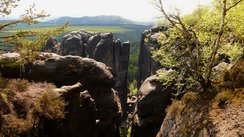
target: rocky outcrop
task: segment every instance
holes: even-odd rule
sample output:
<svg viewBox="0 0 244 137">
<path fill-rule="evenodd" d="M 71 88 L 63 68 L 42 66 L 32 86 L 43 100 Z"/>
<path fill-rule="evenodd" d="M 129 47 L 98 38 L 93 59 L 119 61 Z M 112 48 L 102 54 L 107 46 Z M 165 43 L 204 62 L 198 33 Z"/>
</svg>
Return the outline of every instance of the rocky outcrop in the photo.
<svg viewBox="0 0 244 137">
<path fill-rule="evenodd" d="M 158 131 L 157 137 L 172 137 L 177 136 L 182 137 L 186 136 L 203 137 L 207 137 L 211 136 L 216 137 L 230 137 L 228 136 L 237 137 L 244 136 L 243 132 L 244 130 L 243 122 L 244 116 L 244 107 L 243 103 L 244 97 L 244 86 L 243 82 L 244 72 L 244 61 L 242 56 L 238 61 L 231 65 L 229 64 L 221 63 L 215 67 L 213 71 L 217 72 L 214 80 L 213 85 L 214 86 L 203 92 L 189 92 L 185 94 L 181 100 L 175 101 L 166 109 L 167 114 L 164 119 L 159 132 Z"/>
<path fill-rule="evenodd" d="M 63 85 L 68 85 L 73 84 L 77 82 L 82 82 L 80 83 L 88 85 L 97 84 L 102 84 L 107 85 L 111 87 L 114 86 L 114 78 L 110 68 L 108 67 L 104 64 L 100 62 L 98 62 L 93 59 L 88 58 L 84 58 L 77 56 L 58 56 L 54 54 L 48 54 L 47 56 L 51 55 L 51 56 L 44 60 L 38 60 L 30 64 L 31 68 L 29 70 L 28 77 L 30 80 L 39 81 L 44 81 L 51 82 L 58 86 Z M 45 57 L 45 52 L 44 55 Z"/>
<path fill-rule="evenodd" d="M 165 87 L 160 83 L 158 81 L 156 77 L 157 76 L 151 76 L 144 81 L 139 90 L 138 102 L 137 102 L 134 114 L 134 116 L 132 128 L 132 137 L 155 137 L 159 130 L 163 120 L 166 114 L 165 115 L 165 110 L 168 105 L 171 104 L 171 99 L 173 91 L 172 87 Z"/>
<path fill-rule="evenodd" d="M 118 91 L 121 102 L 122 103 L 123 111 L 126 112 L 126 104 L 128 91 L 127 84 L 128 65 L 129 61 L 130 47 L 130 43 L 128 42 L 123 43 L 119 40 L 114 40 L 113 34 L 111 33 L 98 33 L 90 32 L 83 30 L 79 30 L 81 31 L 75 31 L 68 34 L 63 37 L 63 39 L 61 47 L 61 55 L 75 55 L 83 57 L 88 57 L 104 63 L 108 66 L 111 67 L 114 73 L 115 77 L 115 89 Z"/>
<path fill-rule="evenodd" d="M 230 136 L 235 137 L 244 136 L 243 131 L 244 127 L 242 125 L 244 124 L 242 119 L 244 118 L 243 96 L 238 96 L 243 94 L 244 90 L 239 88 L 234 90 L 224 91 L 220 91 L 216 96 L 206 95 L 200 95 L 197 93 L 191 93 L 193 92 L 186 93 L 182 100 L 174 102 L 167 110 L 167 114 L 157 135 L 157 137 L 172 137 L 177 136 L 182 137 L 186 136 L 207 137 L 211 136 L 222 137 L 228 137 Z M 224 105 L 221 103 L 225 97 Z"/>
<path fill-rule="evenodd" d="M 46 43 L 46 45 L 42 48 L 42 52 L 49 52 L 56 53 L 60 54 L 60 48 L 61 44 L 57 41 L 55 37 L 49 37 L 49 38 Z"/>
<path fill-rule="evenodd" d="M 147 30 L 142 33 L 141 40 L 141 44 L 140 48 L 139 59 L 138 63 L 139 69 L 138 80 L 137 78 L 138 88 L 139 88 L 145 79 L 150 76 L 155 74 L 157 70 L 161 68 L 160 64 L 152 58 L 152 54 L 151 53 L 153 49 L 159 49 L 160 47 L 159 43 L 158 45 L 158 40 L 160 32 L 165 31 L 168 29 L 165 27 L 156 27 L 149 30 Z"/>
<path fill-rule="evenodd" d="M 39 119 L 39 124 L 31 127 L 25 132 L 22 134 L 32 134 L 27 131 L 35 130 L 38 136 L 57 136 L 64 137 L 68 136 L 77 137 L 85 137 L 89 136 L 94 137 L 101 137 L 105 136 L 118 137 L 119 133 L 118 126 L 122 118 L 122 112 L 120 100 L 118 96 L 118 92 L 114 89 L 115 82 L 111 69 L 104 64 L 93 59 L 76 56 L 61 56 L 51 53 L 40 53 L 38 57 L 39 59 L 32 62 L 28 62 L 15 53 L 0 54 L 0 62 L 6 62 L 0 66 L 0 72 L 3 77 L 11 78 L 13 72 L 12 72 L 7 69 L 14 69 L 19 70 L 14 73 L 16 77 L 28 79 L 35 82 L 44 82 L 53 83 L 60 88 L 56 89 L 51 93 L 55 93 L 56 98 L 60 98 L 64 99 L 66 105 L 64 111 L 64 118 L 58 119 L 50 119 L 50 115 L 38 115 Z M 14 96 L 17 95 L 22 100 L 30 100 L 30 102 L 35 102 L 35 99 L 41 98 L 44 93 L 45 85 L 44 84 L 38 88 L 35 86 L 33 90 L 26 91 L 13 94 L 15 101 L 20 101 Z M 6 124 L 5 120 L 13 120 L 17 118 L 15 109 L 8 109 L 12 111 L 4 111 L 0 109 L 1 118 L 4 118 L 0 122 L 1 126 Z M 12 104 L 13 100 L 5 100 L 5 104 Z M 26 118 L 20 119 L 27 122 L 34 122 Z M 6 105 L 10 108 L 15 105 Z M 33 112 L 31 107 L 28 112 Z M 1 94 L 2 98 L 5 98 L 5 95 Z M 72 86 L 63 86 L 65 85 L 74 85 Z M 21 60 L 20 64 L 16 63 Z M 27 105 L 33 107 L 34 105 Z M 34 123 L 29 123 L 33 125 Z"/>
<path fill-rule="evenodd" d="M 20 77 L 28 79 L 34 81 L 44 81 L 52 83 L 59 87 L 63 85 L 67 85 L 74 84 L 77 82 L 81 82 L 83 84 L 95 84 L 100 83 L 105 85 L 109 85 L 110 87 L 114 86 L 114 78 L 111 69 L 104 64 L 100 62 L 98 62 L 93 59 L 88 58 L 84 58 L 77 56 L 60 56 L 56 54 L 50 53 L 40 53 L 38 58 L 41 58 L 32 62 L 28 62 L 15 53 L 8 53 L 0 55 L 0 62 L 6 62 L 0 67 L 2 77 L 13 77 L 20 78 Z M 17 69 L 19 71 L 13 71 Z M 13 75 L 14 72 L 14 76 Z"/>
</svg>

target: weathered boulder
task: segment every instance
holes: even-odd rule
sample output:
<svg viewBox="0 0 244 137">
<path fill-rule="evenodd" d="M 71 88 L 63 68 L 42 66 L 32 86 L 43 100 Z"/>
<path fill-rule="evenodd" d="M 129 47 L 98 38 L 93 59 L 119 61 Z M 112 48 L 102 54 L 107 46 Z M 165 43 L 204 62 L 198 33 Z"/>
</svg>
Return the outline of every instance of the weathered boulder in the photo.
<svg viewBox="0 0 244 137">
<path fill-rule="evenodd" d="M 18 53 L 5 53 L 0 55 L 0 72 L 1 76 L 12 78 L 16 78 L 20 77 L 21 74 L 22 76 L 22 72 L 21 67 L 24 65 L 22 64 L 26 64 L 26 61 L 22 58 L 21 57 Z"/>
<path fill-rule="evenodd" d="M 111 70 L 104 64 L 100 62 L 97 62 L 93 59 L 88 58 L 84 58 L 77 56 L 73 56 L 67 55 L 69 56 L 52 56 L 47 59 L 34 61 L 31 65 L 31 67 L 28 74 L 28 78 L 32 80 L 39 81 L 45 81 L 54 83 L 58 86 L 63 85 L 68 85 L 73 84 L 77 82 L 81 82 L 81 83 L 86 85 L 89 84 L 95 84 L 100 83 L 111 86 L 114 85 L 114 79 Z"/>
<path fill-rule="evenodd" d="M 155 75 L 146 79 L 141 86 L 139 90 L 138 102 L 137 102 L 134 114 L 134 116 L 132 128 L 132 136 L 135 137 L 155 137 L 160 128 L 160 126 L 166 114 L 165 115 L 165 110 L 167 106 L 171 104 L 171 99 L 173 91 L 172 87 L 166 87 L 159 83 Z"/>
<path fill-rule="evenodd" d="M 127 84 L 127 78 L 128 68 L 130 49 L 130 43 L 128 42 L 123 43 L 119 40 L 114 40 L 113 34 L 109 32 L 110 33 L 96 33 L 90 32 L 83 30 L 79 30 L 81 31 L 74 31 L 64 36 L 63 39 L 61 47 L 61 55 L 77 55 L 83 57 L 88 57 L 104 63 L 108 66 L 112 68 L 114 75 L 116 84 L 115 85 L 115 90 L 117 90 L 122 104 L 123 111 L 126 112 L 126 104 L 128 91 Z"/>
<path fill-rule="evenodd" d="M 0 54 L 0 62 L 7 61 L 9 65 L 1 65 L 0 68 L 2 76 L 7 77 L 12 77 L 13 73 L 14 73 L 15 77 L 23 77 L 35 81 L 44 81 L 48 82 L 53 83 L 58 86 L 75 84 L 76 82 L 80 82 L 87 85 L 90 84 L 95 84 L 99 83 L 111 86 L 114 86 L 114 78 L 111 69 L 104 64 L 100 62 L 98 62 L 93 59 L 88 58 L 84 58 L 77 56 L 60 56 L 56 54 L 50 53 L 40 53 L 39 56 L 40 60 L 36 60 L 33 62 L 28 62 L 19 56 L 15 56 L 16 53 L 9 53 L 5 54 Z M 5 69 L 15 69 L 19 71 L 12 72 L 14 71 L 8 71 Z M 20 60 L 22 64 L 17 65 Z M 10 56 L 8 59 L 4 56 Z"/>
<path fill-rule="evenodd" d="M 64 55 L 75 55 L 79 56 L 86 57 L 86 48 L 88 40 L 94 34 L 93 32 L 83 31 L 85 30 L 82 30 L 78 31 L 74 31 L 64 36 L 63 39 L 61 46 L 61 54 Z"/>
<path fill-rule="evenodd" d="M 149 30 L 145 30 L 142 34 L 141 37 L 141 43 L 138 62 L 139 70 L 137 81 L 138 87 L 139 88 L 145 79 L 150 76 L 155 74 L 157 70 L 161 68 L 160 64 L 152 58 L 152 54 L 151 53 L 153 49 L 159 49 L 160 47 L 159 42 L 158 44 L 159 33 L 163 31 L 165 31 L 168 29 L 165 27 L 155 27 Z"/>
</svg>

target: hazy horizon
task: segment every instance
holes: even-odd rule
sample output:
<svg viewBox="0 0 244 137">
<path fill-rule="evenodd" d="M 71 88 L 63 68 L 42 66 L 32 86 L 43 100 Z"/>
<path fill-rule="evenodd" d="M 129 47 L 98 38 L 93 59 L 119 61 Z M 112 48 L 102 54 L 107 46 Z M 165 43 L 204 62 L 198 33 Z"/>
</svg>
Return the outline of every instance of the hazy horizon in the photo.
<svg viewBox="0 0 244 137">
<path fill-rule="evenodd" d="M 43 10 L 47 13 L 52 15 L 44 20 L 49 20 L 65 16 L 73 17 L 94 16 L 106 15 L 109 16 L 120 16 L 124 18 L 136 21 L 150 22 L 155 21 L 155 18 L 159 17 L 159 13 L 154 6 L 150 2 L 152 0 L 105 0 L 101 1 L 97 0 L 76 0 L 62 1 L 54 0 L 50 1 L 46 0 L 21 0 L 18 7 L 13 10 L 12 14 L 6 17 L 5 19 L 13 19 L 24 13 L 27 8 L 32 4 L 35 3 L 37 11 Z M 168 11 L 172 11 L 176 8 L 180 10 L 182 14 L 186 14 L 192 12 L 198 5 L 209 4 L 212 0 L 163 0 L 165 7 Z"/>
</svg>

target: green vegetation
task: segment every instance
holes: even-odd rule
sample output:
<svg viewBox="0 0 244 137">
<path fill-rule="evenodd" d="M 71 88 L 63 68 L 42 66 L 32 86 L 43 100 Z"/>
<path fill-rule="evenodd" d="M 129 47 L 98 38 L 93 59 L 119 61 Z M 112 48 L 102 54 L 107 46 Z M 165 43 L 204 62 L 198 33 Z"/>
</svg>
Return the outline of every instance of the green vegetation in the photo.
<svg viewBox="0 0 244 137">
<path fill-rule="evenodd" d="M 130 94 L 128 95 L 133 96 L 137 96 L 138 91 L 137 87 L 137 83 L 136 79 L 133 79 L 133 80 L 129 82 L 129 86 L 128 87 L 130 91 Z"/>
<path fill-rule="evenodd" d="M 14 68 L 15 67 L 20 68 L 25 67 L 23 65 L 25 61 L 23 59 L 11 58 L 7 58 L 5 59 L 1 59 L 0 62 L 0 67 L 9 67 Z"/>
<path fill-rule="evenodd" d="M 0 23 L 0 45 L 14 45 L 17 52 L 21 53 L 21 55 L 32 60 L 35 56 L 35 52 L 40 50 L 44 45 L 49 37 L 53 35 L 57 35 L 64 31 L 64 30 L 67 26 L 67 23 L 63 26 L 54 29 L 38 31 L 23 30 L 8 32 L 9 27 L 10 28 L 14 28 L 16 25 L 21 24 L 29 24 L 27 25 L 35 24 L 39 23 L 38 19 L 50 16 L 43 11 L 37 12 L 36 13 L 35 4 L 32 4 L 27 10 L 26 8 L 26 13 L 20 16 L 18 20 L 9 21 L 3 22 Z M 7 16 L 11 14 L 12 10 L 18 6 L 19 0 L 5 0 L 0 2 L 0 16 Z M 28 38 L 31 37 L 31 39 Z"/>
<path fill-rule="evenodd" d="M 135 41 L 131 43 L 130 52 L 129 62 L 128 71 L 128 87 L 130 91 L 130 96 L 136 96 L 138 92 L 137 86 L 137 82 L 138 68 L 139 51 L 140 46 L 140 42 L 139 41 Z"/>
<path fill-rule="evenodd" d="M 239 59 L 243 56 L 244 46 L 244 38 L 243 31 L 244 25 L 242 22 L 244 19 L 244 15 L 241 14 L 244 8 L 244 2 L 240 0 L 231 1 L 227 0 L 216 1 L 208 6 L 200 7 L 190 14 L 182 17 L 174 14 L 169 14 L 164 11 L 163 2 L 159 0 L 156 5 L 165 17 L 164 24 L 168 26 L 168 31 L 162 32 L 159 41 L 162 45 L 159 50 L 153 50 L 153 56 L 164 68 L 175 70 L 176 74 L 170 77 L 175 80 L 179 91 L 182 92 L 190 90 L 194 87 L 200 87 L 200 91 L 204 91 L 212 86 L 211 76 L 213 75 L 213 67 L 224 61 L 228 63 L 232 63 Z M 165 79 L 165 76 L 161 76 L 159 71 L 159 79 Z"/>
</svg>

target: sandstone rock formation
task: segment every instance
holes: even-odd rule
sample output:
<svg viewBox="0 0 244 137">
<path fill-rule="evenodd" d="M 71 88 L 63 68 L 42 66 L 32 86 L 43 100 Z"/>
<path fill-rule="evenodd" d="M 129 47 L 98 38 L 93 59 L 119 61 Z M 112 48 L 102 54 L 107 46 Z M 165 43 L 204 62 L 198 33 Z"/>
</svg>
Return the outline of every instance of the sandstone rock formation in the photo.
<svg viewBox="0 0 244 137">
<path fill-rule="evenodd" d="M 134 112 L 134 116 L 132 128 L 132 137 L 155 137 L 160 128 L 160 126 L 166 114 L 165 115 L 165 110 L 168 105 L 171 104 L 171 99 L 173 91 L 172 87 L 165 87 L 160 83 L 157 80 L 156 76 L 151 76 L 144 81 L 140 88 L 139 92 L 138 101 Z"/>
<path fill-rule="evenodd" d="M 60 48 L 61 44 L 57 41 L 55 37 L 50 37 L 47 41 L 45 46 L 43 47 L 42 52 L 49 52 L 56 53 L 60 54 Z"/>
<path fill-rule="evenodd" d="M 137 80 L 138 84 L 138 88 L 139 88 L 145 79 L 150 76 L 155 74 L 157 70 L 161 68 L 159 63 L 154 60 L 151 53 L 153 49 L 159 49 L 160 45 L 158 43 L 158 39 L 160 31 L 165 31 L 168 29 L 165 27 L 156 27 L 149 30 L 144 31 L 142 34 L 141 39 L 141 43 L 139 57 L 138 63 L 139 69 L 138 79 Z"/>
<path fill-rule="evenodd" d="M 3 77 L 11 78 L 13 72 L 8 70 L 9 69 L 19 70 L 13 73 L 16 78 L 25 78 L 35 82 L 44 82 L 53 83 L 60 88 L 56 89 L 53 91 L 58 98 L 63 98 L 67 104 L 65 107 L 65 117 L 62 119 L 54 119 L 54 120 L 41 116 L 39 120 L 40 125 L 36 125 L 37 131 L 38 136 L 46 136 L 50 137 L 54 136 L 67 137 L 65 136 L 80 137 L 85 137 L 89 136 L 94 137 L 101 137 L 105 136 L 118 137 L 119 135 L 118 124 L 120 123 L 122 116 L 122 112 L 120 100 L 118 97 L 118 92 L 114 88 L 115 83 L 111 69 L 104 64 L 93 59 L 76 56 L 61 56 L 51 53 L 40 53 L 39 59 L 32 62 L 28 62 L 15 53 L 0 54 L 0 62 L 5 62 L 0 67 L 0 72 Z M 16 101 L 22 100 L 26 100 L 30 102 L 34 102 L 44 94 L 43 88 L 48 84 L 43 84 L 42 88 L 33 87 L 35 89 L 24 92 L 17 92 L 12 96 L 18 95 Z M 4 111 L 0 109 L 1 114 L 0 127 L 7 124 L 6 123 L 10 120 L 14 121 L 15 119 L 19 119 L 16 115 L 15 108 L 14 110 L 15 105 L 11 105 L 14 100 L 10 99 L 4 101 L 12 111 Z M 28 132 L 36 129 L 31 128 L 22 134 L 32 134 Z M 24 123 L 31 120 L 26 118 L 21 119 Z M 31 107 L 26 110 L 33 112 Z M 72 86 L 63 86 L 65 85 L 74 85 Z M 21 60 L 20 64 L 16 63 Z M 78 82 L 82 84 L 75 84 Z M 32 104 L 27 106 L 33 106 Z"/>
<path fill-rule="evenodd" d="M 88 58 L 84 58 L 77 56 L 60 56 L 56 54 L 50 53 L 40 53 L 39 56 L 40 60 L 37 60 L 33 62 L 28 62 L 15 53 L 8 53 L 0 55 L 0 62 L 7 62 L 0 67 L 2 77 L 14 77 L 18 78 L 20 77 L 35 81 L 44 81 L 53 83 L 59 87 L 63 85 L 67 85 L 74 84 L 78 82 L 89 84 L 95 84 L 100 83 L 111 86 L 114 86 L 114 78 L 111 69 L 104 64 L 100 62 L 98 62 L 93 59 Z M 18 64 L 18 62 L 21 63 L 23 64 Z M 9 62 L 9 65 L 6 63 Z"/>
<path fill-rule="evenodd" d="M 128 68 L 130 49 L 130 43 L 128 42 L 123 43 L 119 40 L 114 40 L 113 34 L 111 33 L 98 33 L 90 32 L 83 30 L 79 30 L 81 31 L 75 31 L 68 34 L 63 37 L 63 39 L 61 47 L 61 55 L 75 55 L 83 57 L 88 57 L 104 63 L 108 66 L 111 67 L 115 75 L 115 89 L 118 91 L 121 102 L 122 103 L 123 111 L 126 112 L 126 104 L 128 91 L 127 84 L 127 78 Z"/>
<path fill-rule="evenodd" d="M 167 114 L 157 135 L 157 137 L 173 137 L 177 136 L 181 137 L 186 136 L 207 137 L 211 136 L 222 137 L 239 137 L 244 135 L 243 132 L 244 127 L 242 125 L 244 124 L 242 119 L 244 118 L 244 114 L 243 112 L 244 108 L 243 103 L 243 96 L 238 96 L 244 93 L 244 89 L 242 88 L 226 91 L 220 91 L 220 93 L 215 96 L 209 94 L 201 95 L 197 93 L 191 93 L 193 92 L 186 93 L 182 100 L 173 103 L 167 110 Z M 226 101 L 223 105 L 220 99 L 224 97 Z M 231 94 L 233 96 L 228 96 Z"/>
</svg>

